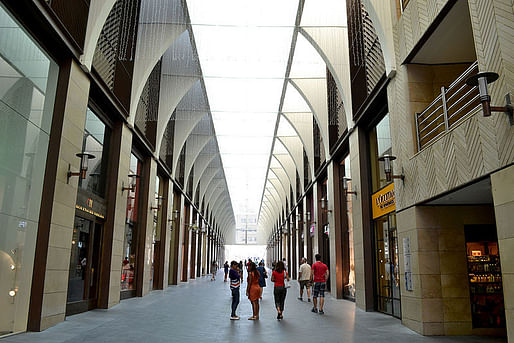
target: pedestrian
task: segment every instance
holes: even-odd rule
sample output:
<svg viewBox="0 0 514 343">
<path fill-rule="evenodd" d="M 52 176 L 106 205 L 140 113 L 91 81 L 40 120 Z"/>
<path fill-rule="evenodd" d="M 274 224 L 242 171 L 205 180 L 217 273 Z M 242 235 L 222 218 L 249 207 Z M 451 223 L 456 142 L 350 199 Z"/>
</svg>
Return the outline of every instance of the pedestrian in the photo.
<svg viewBox="0 0 514 343">
<path fill-rule="evenodd" d="M 239 320 L 240 318 L 236 313 L 237 308 L 240 301 L 240 274 L 238 269 L 239 265 L 236 261 L 231 261 L 230 270 L 229 272 L 230 286 L 232 297 L 231 315 L 230 320 Z"/>
<path fill-rule="evenodd" d="M 247 319 L 251 320 L 259 320 L 259 300 L 261 291 L 260 290 L 259 281 L 260 275 L 254 262 L 250 261 L 248 267 L 248 273 L 246 294 L 252 304 L 253 316 Z"/>
<path fill-rule="evenodd" d="M 241 280 L 242 283 L 243 281 L 243 264 L 242 260 L 240 260 L 239 264 L 238 268 L 239 267 L 240 274 Z"/>
<path fill-rule="evenodd" d="M 227 260 L 224 265 L 224 282 L 228 281 L 227 280 L 228 273 L 229 269 L 229 265 Z"/>
<path fill-rule="evenodd" d="M 284 265 L 282 261 L 278 261 L 276 264 L 275 269 L 272 273 L 271 281 L 274 282 L 274 294 L 275 304 L 277 311 L 277 320 L 283 319 L 284 304 L 287 293 L 287 290 L 285 286 L 285 279 L 290 280 L 289 276 L 285 270 Z"/>
<path fill-rule="evenodd" d="M 324 314 L 323 305 L 324 307 L 324 294 L 326 287 L 326 282 L 329 276 L 329 271 L 327 266 L 321 261 L 321 257 L 320 253 L 315 255 L 316 263 L 312 264 L 312 269 L 311 278 L 314 282 L 313 299 L 313 305 L 312 312 L 315 313 Z M 319 305 L 319 311 L 317 305 L 317 300 L 318 296 L 320 298 Z"/>
<path fill-rule="evenodd" d="M 211 267 L 211 271 L 212 275 L 211 281 L 215 281 L 215 277 L 217 272 L 217 265 L 216 261 L 212 261 Z"/>
<path fill-rule="evenodd" d="M 287 258 L 283 258 L 282 262 L 284 263 L 284 269 L 287 273 L 288 269 L 288 265 L 286 259 Z"/>
<path fill-rule="evenodd" d="M 307 260 L 304 256 L 301 260 L 301 263 L 299 271 L 299 277 L 300 295 L 299 300 L 303 301 L 303 290 L 305 286 L 307 293 L 307 299 L 309 303 L 311 300 L 311 268 L 309 264 L 308 265 Z"/>
<path fill-rule="evenodd" d="M 274 271 L 276 267 L 276 261 L 273 261 L 272 264 L 272 271 Z"/>
<path fill-rule="evenodd" d="M 260 274 L 259 282 L 260 290 L 260 299 L 262 299 L 263 289 L 265 286 L 266 288 L 266 280 L 264 280 L 268 277 L 266 269 L 264 266 L 264 262 L 260 261 L 262 262 L 259 262 L 259 266 L 257 268 Z"/>
</svg>

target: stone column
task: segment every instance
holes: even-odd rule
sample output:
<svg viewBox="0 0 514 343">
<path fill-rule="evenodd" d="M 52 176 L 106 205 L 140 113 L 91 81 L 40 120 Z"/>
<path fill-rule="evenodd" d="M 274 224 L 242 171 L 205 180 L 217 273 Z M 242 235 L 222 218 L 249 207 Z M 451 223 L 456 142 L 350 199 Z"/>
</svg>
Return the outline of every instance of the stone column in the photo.
<svg viewBox="0 0 514 343">
<path fill-rule="evenodd" d="M 514 229 L 513 225 L 514 221 L 514 166 L 510 166 L 498 172 L 491 174 L 491 178 L 494 207 L 499 246 L 499 251 L 502 271 L 503 289 L 508 341 L 514 341 L 514 264 L 511 262 L 514 261 Z"/>
</svg>

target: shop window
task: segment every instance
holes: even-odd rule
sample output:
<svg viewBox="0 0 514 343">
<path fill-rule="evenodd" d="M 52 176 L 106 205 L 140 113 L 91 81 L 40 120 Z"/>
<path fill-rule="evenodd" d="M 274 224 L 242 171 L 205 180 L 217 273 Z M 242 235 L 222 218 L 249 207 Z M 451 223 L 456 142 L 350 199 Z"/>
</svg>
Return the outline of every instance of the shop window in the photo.
<svg viewBox="0 0 514 343">
<path fill-rule="evenodd" d="M 502 282 L 501 266 L 496 233 L 496 228 L 492 226 L 468 225 L 465 229 L 467 260 L 472 322 L 474 328 L 505 328 L 505 313 Z"/>
<path fill-rule="evenodd" d="M 387 185 L 387 182 L 383 163 L 378 162 L 379 157 L 389 154 L 390 156 L 392 143 L 390 129 L 389 114 L 387 114 L 371 131 L 369 135 L 370 159 L 372 182 L 372 191 L 374 192 Z"/>
<path fill-rule="evenodd" d="M 132 291 L 136 291 L 136 264 L 138 260 L 137 256 L 138 236 L 138 215 L 140 191 L 140 177 L 133 177 L 133 187 L 128 190 L 125 231 L 123 250 L 124 257 L 122 261 L 121 288 L 121 292 L 128 291 L 132 295 L 136 295 Z M 131 155 L 129 175 L 141 175 L 142 169 L 142 162 L 133 154 Z"/>
<path fill-rule="evenodd" d="M 0 335 L 25 331 L 27 323 L 35 248 L 44 176 L 58 73 L 58 67 L 34 42 L 20 26 L 0 5 L 0 291 Z"/>
<path fill-rule="evenodd" d="M 79 187 L 95 194 L 103 198 L 105 194 L 105 184 L 107 171 L 110 137 L 111 130 L 98 118 L 92 110 L 88 108 L 86 115 L 86 119 L 83 143 L 83 151 L 94 155 L 94 158 L 90 159 L 88 168 L 85 179 L 79 179 Z"/>
</svg>

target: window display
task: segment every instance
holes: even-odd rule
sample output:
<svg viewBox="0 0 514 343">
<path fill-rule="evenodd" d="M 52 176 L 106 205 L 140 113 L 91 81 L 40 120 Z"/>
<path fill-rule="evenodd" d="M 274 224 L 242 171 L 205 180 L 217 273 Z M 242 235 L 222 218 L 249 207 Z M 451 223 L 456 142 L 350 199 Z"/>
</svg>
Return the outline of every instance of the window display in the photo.
<svg viewBox="0 0 514 343">
<path fill-rule="evenodd" d="M 469 281 L 472 323 L 474 328 L 505 328 L 505 314 L 500 259 L 497 240 L 489 234 L 492 230 L 486 230 L 482 226 L 482 230 L 488 233 L 482 233 L 480 228 L 474 227 L 466 229 L 466 241 L 468 276 Z"/>
<path fill-rule="evenodd" d="M 140 160 L 133 154 L 131 154 L 129 179 L 131 183 L 128 188 L 125 231 L 124 244 L 124 257 L 122 261 L 121 286 L 121 291 L 134 291 L 136 287 L 135 279 L 136 275 L 137 251 L 137 245 L 138 237 L 137 232 L 139 197 L 140 179 L 142 164 Z M 134 296 L 134 293 L 128 294 Z"/>
</svg>

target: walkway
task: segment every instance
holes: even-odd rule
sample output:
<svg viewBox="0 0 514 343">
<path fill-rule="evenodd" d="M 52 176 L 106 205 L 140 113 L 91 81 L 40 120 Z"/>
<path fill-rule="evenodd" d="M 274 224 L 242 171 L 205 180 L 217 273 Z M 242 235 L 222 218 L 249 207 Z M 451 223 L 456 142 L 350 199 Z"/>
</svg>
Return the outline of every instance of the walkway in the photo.
<svg viewBox="0 0 514 343">
<path fill-rule="evenodd" d="M 480 337 L 423 337 L 401 325 L 400 321 L 389 316 L 378 313 L 367 313 L 355 308 L 352 302 L 327 297 L 324 316 L 311 313 L 310 303 L 297 301 L 297 292 L 296 281 L 288 292 L 283 321 L 277 321 L 273 303 L 272 286 L 269 281 L 264 293 L 261 309 L 261 321 L 250 321 L 246 319 L 251 316 L 251 306 L 246 297 L 242 296 L 238 312 L 241 317 L 240 321 L 229 321 L 230 299 L 228 283 L 223 283 L 221 272 L 216 282 L 212 282 L 206 277 L 168 288 L 164 291 L 156 291 L 143 298 L 134 298 L 125 300 L 110 310 L 97 310 L 69 317 L 66 321 L 40 333 L 25 333 L 0 339 L 0 343 L 21 342 L 55 343 L 60 342 L 133 342 L 143 343 L 166 342 L 235 342 L 239 343 L 254 342 L 354 342 L 358 343 L 373 342 L 464 342 L 468 343 L 505 342 L 501 339 L 487 339 Z"/>
</svg>

